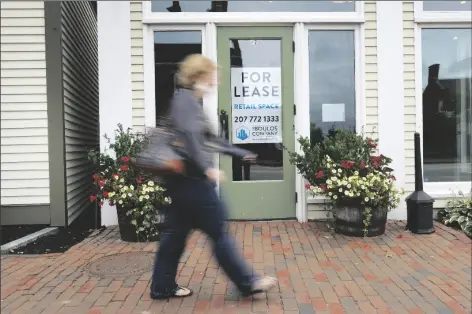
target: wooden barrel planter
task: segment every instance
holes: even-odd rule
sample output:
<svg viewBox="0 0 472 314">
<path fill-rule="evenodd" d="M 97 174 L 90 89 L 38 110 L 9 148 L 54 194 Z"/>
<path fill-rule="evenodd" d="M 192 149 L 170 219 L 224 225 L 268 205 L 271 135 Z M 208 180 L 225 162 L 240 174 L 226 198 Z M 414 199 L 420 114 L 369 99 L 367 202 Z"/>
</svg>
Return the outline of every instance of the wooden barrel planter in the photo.
<svg viewBox="0 0 472 314">
<path fill-rule="evenodd" d="M 335 232 L 348 236 L 359 237 L 364 237 L 365 235 L 364 228 L 365 230 L 364 221 L 364 206 L 357 203 L 340 203 L 333 207 L 333 214 L 335 221 Z M 371 222 L 367 230 L 367 236 L 372 237 L 379 236 L 385 233 L 388 210 L 380 208 L 381 209 L 373 209 L 372 212 Z"/>
</svg>

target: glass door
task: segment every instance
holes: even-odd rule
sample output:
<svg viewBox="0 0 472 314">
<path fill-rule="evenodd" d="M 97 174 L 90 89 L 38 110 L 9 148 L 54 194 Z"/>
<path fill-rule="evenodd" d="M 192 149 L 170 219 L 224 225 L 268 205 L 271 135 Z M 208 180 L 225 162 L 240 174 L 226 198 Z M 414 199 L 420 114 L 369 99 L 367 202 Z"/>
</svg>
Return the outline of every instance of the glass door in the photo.
<svg viewBox="0 0 472 314">
<path fill-rule="evenodd" d="M 229 204 L 230 219 L 278 219 L 295 217 L 295 168 L 289 163 L 287 149 L 294 151 L 294 110 L 293 73 L 294 69 L 293 50 L 293 29 L 289 27 L 221 27 L 217 28 L 218 58 L 220 68 L 219 107 L 220 119 L 224 127 L 224 132 L 231 143 L 253 152 L 258 155 L 257 161 L 250 163 L 243 162 L 239 159 L 225 156 L 220 156 L 220 168 L 227 174 L 227 182 L 221 186 Z"/>
</svg>

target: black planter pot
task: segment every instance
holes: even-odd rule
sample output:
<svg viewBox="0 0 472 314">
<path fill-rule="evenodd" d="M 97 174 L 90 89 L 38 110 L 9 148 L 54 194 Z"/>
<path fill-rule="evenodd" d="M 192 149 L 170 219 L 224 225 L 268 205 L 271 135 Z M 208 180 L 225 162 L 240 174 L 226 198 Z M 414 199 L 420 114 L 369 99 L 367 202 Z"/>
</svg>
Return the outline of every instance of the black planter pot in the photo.
<svg viewBox="0 0 472 314">
<path fill-rule="evenodd" d="M 121 240 L 127 242 L 138 242 L 138 240 L 136 232 L 136 226 L 131 223 L 132 218 L 128 215 L 126 215 L 127 210 L 117 205 L 117 210 L 118 222 Z"/>
<path fill-rule="evenodd" d="M 364 206 L 356 203 L 341 203 L 334 206 L 333 213 L 335 220 L 335 232 L 348 236 L 359 237 L 364 237 L 365 235 L 364 228 L 365 230 L 364 221 Z M 371 223 L 367 229 L 367 236 L 372 237 L 379 236 L 385 233 L 388 210 L 386 209 L 376 209 L 372 211 Z"/>
<path fill-rule="evenodd" d="M 127 242 L 145 242 L 138 238 L 136 232 L 136 226 L 131 223 L 132 219 L 130 215 L 126 215 L 127 209 L 117 206 L 117 212 L 120 235 L 121 240 Z M 165 222 L 163 222 L 158 224 L 157 229 L 159 230 L 158 234 L 150 238 L 146 242 L 152 242 L 159 241 L 161 232 L 165 227 Z"/>
</svg>

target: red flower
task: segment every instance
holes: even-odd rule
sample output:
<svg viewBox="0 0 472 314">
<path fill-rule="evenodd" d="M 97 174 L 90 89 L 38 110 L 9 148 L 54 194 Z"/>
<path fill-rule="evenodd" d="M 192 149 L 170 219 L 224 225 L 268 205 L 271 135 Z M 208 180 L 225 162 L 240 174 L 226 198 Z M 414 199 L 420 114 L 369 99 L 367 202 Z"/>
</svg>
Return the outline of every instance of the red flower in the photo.
<svg viewBox="0 0 472 314">
<path fill-rule="evenodd" d="M 94 195 L 90 195 L 89 200 L 90 198 L 91 203 L 92 202 L 96 201 L 97 197 Z"/>
<path fill-rule="evenodd" d="M 370 138 L 367 143 L 368 145 L 369 146 L 375 148 L 377 147 L 377 145 L 374 141 L 373 142 Z"/>
<path fill-rule="evenodd" d="M 316 178 L 319 179 L 322 177 L 323 177 L 324 173 L 322 170 L 319 170 L 316 174 Z"/>
<path fill-rule="evenodd" d="M 136 181 L 139 185 L 140 184 L 144 181 L 143 180 L 141 176 L 137 178 L 136 177 Z"/>
<path fill-rule="evenodd" d="M 121 161 L 125 163 L 128 163 L 130 161 L 130 157 L 129 156 L 125 156 L 121 158 Z"/>
<path fill-rule="evenodd" d="M 305 187 L 306 190 L 308 190 L 312 187 L 311 186 L 310 184 L 306 184 Z M 142 182 L 137 182 L 140 183 Z"/>
<path fill-rule="evenodd" d="M 101 201 L 97 204 L 101 207 L 103 206 L 103 201 Z"/>
<path fill-rule="evenodd" d="M 123 171 L 127 171 L 129 168 L 129 166 L 127 165 L 122 165 L 121 167 L 120 165 L 120 170 Z"/>
<path fill-rule="evenodd" d="M 328 190 L 327 186 L 325 185 L 321 185 L 318 187 L 321 187 L 319 188 L 325 192 L 329 191 Z"/>
<path fill-rule="evenodd" d="M 97 174 L 93 174 L 92 178 L 93 178 L 94 181 L 98 181 L 100 178 L 101 177 Z"/>
<path fill-rule="evenodd" d="M 111 177 L 116 178 L 114 177 L 119 178 L 120 176 L 120 175 L 116 173 L 115 173 L 111 175 L 113 176 Z"/>
<path fill-rule="evenodd" d="M 391 179 L 392 177 L 392 180 L 396 181 L 396 177 L 392 175 Z"/>
<path fill-rule="evenodd" d="M 362 161 L 359 166 L 361 168 L 359 169 L 364 169 L 365 167 L 365 163 Z"/>
<path fill-rule="evenodd" d="M 104 180 L 100 180 L 98 183 L 98 186 L 101 188 L 105 185 L 106 181 L 106 179 L 102 179 Z"/>
<path fill-rule="evenodd" d="M 103 197 L 106 198 L 108 198 L 108 194 L 110 194 L 106 191 L 103 192 Z"/>
<path fill-rule="evenodd" d="M 352 168 L 355 164 L 355 162 L 351 161 L 341 161 L 341 167 L 348 169 Z"/>
</svg>

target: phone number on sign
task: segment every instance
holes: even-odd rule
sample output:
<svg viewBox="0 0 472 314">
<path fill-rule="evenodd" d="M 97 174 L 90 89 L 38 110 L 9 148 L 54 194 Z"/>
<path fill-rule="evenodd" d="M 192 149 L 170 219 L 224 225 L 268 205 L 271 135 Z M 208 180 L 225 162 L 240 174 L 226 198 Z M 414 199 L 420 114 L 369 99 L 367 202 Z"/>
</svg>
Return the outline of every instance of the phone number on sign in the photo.
<svg viewBox="0 0 472 314">
<path fill-rule="evenodd" d="M 250 122 L 258 123 L 263 122 L 279 122 L 279 116 L 236 116 L 235 115 L 234 120 L 235 123 Z"/>
</svg>

